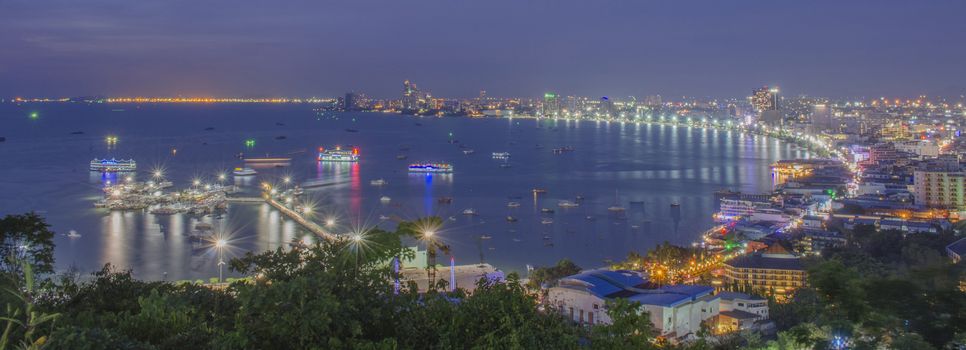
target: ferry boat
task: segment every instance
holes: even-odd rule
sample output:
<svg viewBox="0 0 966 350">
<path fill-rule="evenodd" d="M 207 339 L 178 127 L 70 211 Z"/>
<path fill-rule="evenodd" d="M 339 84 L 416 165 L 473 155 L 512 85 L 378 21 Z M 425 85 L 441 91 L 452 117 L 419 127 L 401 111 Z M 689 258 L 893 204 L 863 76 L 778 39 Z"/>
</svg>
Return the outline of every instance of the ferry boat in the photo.
<svg viewBox="0 0 966 350">
<path fill-rule="evenodd" d="M 127 160 L 107 159 L 98 159 L 96 158 L 90 162 L 90 171 L 97 171 L 106 173 L 121 172 L 132 172 L 136 171 L 136 162 L 132 159 Z"/>
<path fill-rule="evenodd" d="M 409 165 L 409 172 L 414 173 L 453 173 L 453 166 L 447 163 L 414 163 Z"/>
<path fill-rule="evenodd" d="M 358 147 L 353 147 L 349 150 L 343 150 L 341 146 L 337 146 L 333 149 L 327 150 L 323 147 L 319 147 L 318 161 L 340 162 L 357 162 L 360 154 Z"/>
<path fill-rule="evenodd" d="M 493 152 L 492 154 L 492 158 L 502 160 L 511 158 L 510 157 L 510 153 L 506 152 Z"/>
<path fill-rule="evenodd" d="M 242 168 L 238 167 L 233 170 L 233 175 L 236 176 L 253 176 L 257 174 L 257 173 L 254 169 L 246 167 Z"/>
</svg>

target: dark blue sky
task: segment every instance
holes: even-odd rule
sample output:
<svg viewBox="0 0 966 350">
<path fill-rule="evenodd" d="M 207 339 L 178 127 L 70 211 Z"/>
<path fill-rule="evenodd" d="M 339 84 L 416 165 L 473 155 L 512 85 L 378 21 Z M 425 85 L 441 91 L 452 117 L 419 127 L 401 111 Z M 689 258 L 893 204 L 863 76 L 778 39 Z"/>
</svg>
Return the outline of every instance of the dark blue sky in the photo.
<svg viewBox="0 0 966 350">
<path fill-rule="evenodd" d="M 793 1 L 499 0 L 356 0 L 258 1 L 0 0 L 0 96 L 60 96 L 90 94 L 126 95 L 295 96 L 333 96 L 354 88 L 378 97 L 396 97 L 405 78 L 440 96 L 475 96 L 481 87 L 494 96 L 536 96 L 547 90 L 586 95 L 742 96 L 761 84 L 779 84 L 785 93 L 848 97 L 869 96 L 959 95 L 966 92 L 966 1 Z"/>
</svg>

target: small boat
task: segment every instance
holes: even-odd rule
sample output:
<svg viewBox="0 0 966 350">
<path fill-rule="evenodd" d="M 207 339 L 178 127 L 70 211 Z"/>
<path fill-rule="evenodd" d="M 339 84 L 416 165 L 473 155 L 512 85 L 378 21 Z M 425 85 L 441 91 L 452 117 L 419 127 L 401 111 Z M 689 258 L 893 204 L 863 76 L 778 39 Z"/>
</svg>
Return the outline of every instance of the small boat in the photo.
<svg viewBox="0 0 966 350">
<path fill-rule="evenodd" d="M 452 216 L 451 215 L 448 219 L 451 221 L 456 221 L 456 217 Z"/>
<path fill-rule="evenodd" d="M 282 140 L 287 139 L 287 137 L 283 135 L 279 135 L 281 136 L 276 136 L 275 139 L 278 140 Z"/>
<path fill-rule="evenodd" d="M 359 131 L 360 130 L 348 128 L 344 130 L 347 132 L 350 132 L 354 133 Z"/>
<path fill-rule="evenodd" d="M 380 198 L 380 202 L 382 202 L 384 204 L 389 203 L 391 200 L 391 198 L 387 196 L 383 196 Z"/>
<path fill-rule="evenodd" d="M 464 215 L 477 215 L 476 211 L 475 210 L 471 208 L 468 208 L 462 211 L 463 216 Z"/>
<path fill-rule="evenodd" d="M 82 131 L 76 131 L 69 133 L 72 135 L 81 135 L 85 133 Z"/>
<path fill-rule="evenodd" d="M 507 204 L 507 207 L 514 208 L 519 207 L 521 204 L 518 202 L 512 201 Z"/>
<path fill-rule="evenodd" d="M 469 155 L 475 153 L 475 150 L 471 149 L 467 149 L 463 150 L 463 152 L 465 155 Z"/>
<path fill-rule="evenodd" d="M 408 158 L 408 156 L 406 155 L 398 155 L 397 154 L 396 159 L 400 160 L 404 160 Z"/>
<path fill-rule="evenodd" d="M 673 207 L 680 207 L 680 204 L 675 202 L 673 203 L 671 203 L 670 206 Z"/>
<path fill-rule="evenodd" d="M 491 239 L 493 237 L 486 235 L 482 235 L 481 234 L 480 239 L 485 240 Z"/>
<path fill-rule="evenodd" d="M 541 211 L 542 213 L 549 214 L 553 214 L 555 212 L 554 209 L 548 208 L 542 208 Z"/>
<path fill-rule="evenodd" d="M 562 147 L 553 149 L 553 153 L 556 154 L 560 154 L 564 153 L 573 152 L 575 149 L 573 147 L 565 146 L 566 147 Z"/>
<path fill-rule="evenodd" d="M 541 224 L 551 224 L 553 223 L 553 219 L 549 218 L 544 218 L 541 220 Z"/>
<path fill-rule="evenodd" d="M 512 216 L 507 216 L 506 219 L 507 222 L 514 222 L 518 221 L 518 219 Z"/>
<path fill-rule="evenodd" d="M 285 126 L 285 124 L 280 122 L 276 122 L 275 125 L 278 126 Z"/>
<path fill-rule="evenodd" d="M 547 193 L 547 190 L 542 188 L 535 188 L 531 191 L 536 195 L 537 194 L 543 194 Z"/>
<path fill-rule="evenodd" d="M 512 241 L 515 242 L 521 242 L 522 240 L 518 238 L 513 238 Z"/>
<path fill-rule="evenodd" d="M 565 200 L 562 200 L 558 202 L 558 206 L 564 208 L 569 208 L 578 207 L 579 205 L 577 203 Z"/>
<path fill-rule="evenodd" d="M 236 176 L 252 176 L 257 174 L 257 173 L 254 169 L 247 167 L 243 167 L 245 168 L 235 168 L 233 171 L 233 175 Z"/>
<path fill-rule="evenodd" d="M 588 221 L 595 221 L 596 219 L 595 217 L 591 216 L 589 216 L 589 215 L 584 218 Z"/>
<path fill-rule="evenodd" d="M 216 129 L 213 127 L 207 127 L 203 130 L 206 131 L 212 131 Z"/>
<path fill-rule="evenodd" d="M 552 240 L 552 237 L 549 235 L 545 235 L 541 238 L 543 238 L 543 240 Z"/>
<path fill-rule="evenodd" d="M 575 201 L 581 201 L 585 199 L 586 198 L 582 195 L 578 195 L 575 197 Z"/>
<path fill-rule="evenodd" d="M 387 180 L 381 179 L 370 180 L 370 185 L 375 186 L 383 186 L 388 184 Z"/>
<path fill-rule="evenodd" d="M 630 201 L 629 204 L 632 205 L 644 205 L 644 201 Z"/>
<path fill-rule="evenodd" d="M 552 247 L 555 245 L 551 242 L 547 242 L 543 245 L 546 247 Z"/>
<path fill-rule="evenodd" d="M 615 205 L 608 208 L 607 209 L 608 211 L 615 212 L 621 212 L 625 211 L 625 208 L 620 206 Z"/>
<path fill-rule="evenodd" d="M 453 198 L 451 197 L 439 197 L 436 201 L 440 204 L 451 204 L 453 200 Z"/>
<path fill-rule="evenodd" d="M 502 168 L 509 168 L 512 166 L 508 163 L 501 163 L 500 166 Z"/>
<path fill-rule="evenodd" d="M 70 238 L 79 238 L 82 236 L 75 230 L 69 230 L 68 234 L 66 236 Z"/>
<path fill-rule="evenodd" d="M 388 216 L 384 215 L 380 215 L 379 218 L 381 220 L 388 220 L 391 218 Z"/>
<path fill-rule="evenodd" d="M 510 157 L 510 153 L 506 152 L 493 152 L 492 154 L 492 158 L 495 159 L 501 159 L 499 160 L 509 159 Z"/>
</svg>

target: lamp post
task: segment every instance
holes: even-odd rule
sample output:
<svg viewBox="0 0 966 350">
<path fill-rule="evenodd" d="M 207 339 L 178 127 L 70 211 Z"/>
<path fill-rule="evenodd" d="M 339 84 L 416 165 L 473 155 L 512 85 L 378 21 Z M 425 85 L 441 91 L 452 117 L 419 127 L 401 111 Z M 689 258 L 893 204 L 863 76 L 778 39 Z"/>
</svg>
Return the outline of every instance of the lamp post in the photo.
<svg viewBox="0 0 966 350">
<path fill-rule="evenodd" d="M 219 273 L 219 283 L 223 282 L 223 267 L 225 263 L 223 259 L 223 251 L 227 244 L 227 241 L 223 239 L 220 239 L 215 242 L 215 246 L 218 254 L 219 263 L 218 261 Z"/>
</svg>

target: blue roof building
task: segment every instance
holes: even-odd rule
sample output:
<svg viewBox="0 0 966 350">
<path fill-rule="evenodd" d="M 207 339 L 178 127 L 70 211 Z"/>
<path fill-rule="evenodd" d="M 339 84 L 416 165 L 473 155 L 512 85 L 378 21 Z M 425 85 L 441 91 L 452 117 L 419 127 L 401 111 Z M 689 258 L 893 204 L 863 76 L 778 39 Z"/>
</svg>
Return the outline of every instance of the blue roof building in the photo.
<svg viewBox="0 0 966 350">
<path fill-rule="evenodd" d="M 712 295 L 714 290 L 711 286 L 688 285 L 654 286 L 648 279 L 638 272 L 623 270 L 591 270 L 560 279 L 558 286 L 549 289 L 547 300 L 549 304 L 571 320 L 583 324 L 609 323 L 610 319 L 606 312 L 605 304 L 607 300 L 622 298 L 639 303 L 642 311 L 648 312 L 652 322 L 661 335 L 673 340 L 691 339 L 700 328 L 702 322 L 718 315 L 718 298 Z"/>
</svg>

